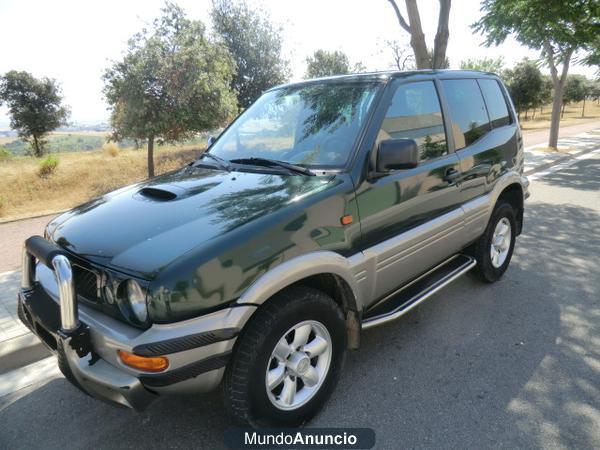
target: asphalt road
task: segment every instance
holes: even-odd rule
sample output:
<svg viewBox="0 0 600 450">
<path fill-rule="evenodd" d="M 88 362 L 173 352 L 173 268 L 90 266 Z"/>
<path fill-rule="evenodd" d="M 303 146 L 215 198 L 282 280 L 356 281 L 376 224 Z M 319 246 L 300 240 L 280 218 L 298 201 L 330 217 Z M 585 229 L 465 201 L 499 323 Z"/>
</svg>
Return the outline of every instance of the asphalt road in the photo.
<svg viewBox="0 0 600 450">
<path fill-rule="evenodd" d="M 503 280 L 493 285 L 483 285 L 468 274 L 396 322 L 365 333 L 361 349 L 349 355 L 340 384 L 323 412 L 310 425 L 319 427 L 350 426 L 374 428 L 377 438 L 377 448 L 600 448 L 600 245 L 600 155 L 596 153 L 531 183 L 532 196 L 527 203 L 524 234 L 518 238 L 515 257 Z M 222 437 L 229 424 L 218 395 L 164 399 L 142 414 L 113 407 L 84 396 L 62 378 L 52 378 L 46 382 L 0 398 L 0 448 L 198 448 L 215 449 L 224 447 Z"/>
</svg>

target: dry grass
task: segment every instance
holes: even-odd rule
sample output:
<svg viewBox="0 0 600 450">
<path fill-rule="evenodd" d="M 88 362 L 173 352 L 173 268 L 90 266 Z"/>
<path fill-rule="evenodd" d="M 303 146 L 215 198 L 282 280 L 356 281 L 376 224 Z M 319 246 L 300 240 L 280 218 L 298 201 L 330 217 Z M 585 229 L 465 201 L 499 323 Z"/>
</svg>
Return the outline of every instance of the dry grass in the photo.
<svg viewBox="0 0 600 450">
<path fill-rule="evenodd" d="M 88 152 L 69 152 L 57 154 L 60 161 L 53 174 L 43 177 L 38 176 L 40 159 L 32 157 L 14 157 L 0 163 L 0 220 L 3 221 L 51 213 L 73 207 L 97 196 L 121 187 L 144 179 L 147 174 L 145 150 L 120 150 L 116 158 L 101 150 Z M 198 157 L 201 152 L 197 147 L 164 147 L 155 152 L 156 173 L 160 174 L 181 167 L 188 162 Z"/>
<path fill-rule="evenodd" d="M 585 115 L 581 118 L 582 107 L 582 103 L 574 103 L 566 106 L 563 119 L 561 120 L 560 125 L 562 127 L 584 123 L 600 119 L 600 105 L 596 102 L 588 100 L 585 105 Z M 541 115 L 539 108 L 535 112 L 534 118 L 531 117 L 533 111 L 529 111 L 528 120 L 525 120 L 525 114 L 522 112 L 520 119 L 521 128 L 524 130 L 538 130 L 550 127 L 550 120 L 552 105 L 543 106 L 543 112 Z"/>
</svg>

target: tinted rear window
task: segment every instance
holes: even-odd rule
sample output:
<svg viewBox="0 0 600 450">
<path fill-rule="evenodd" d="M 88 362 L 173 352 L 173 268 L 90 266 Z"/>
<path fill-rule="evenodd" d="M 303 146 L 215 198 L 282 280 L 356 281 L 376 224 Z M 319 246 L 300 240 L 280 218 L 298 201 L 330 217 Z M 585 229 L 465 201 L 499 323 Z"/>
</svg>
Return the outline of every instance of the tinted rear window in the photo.
<svg viewBox="0 0 600 450">
<path fill-rule="evenodd" d="M 452 131 L 457 150 L 466 147 L 474 142 L 491 130 L 491 128 L 482 95 L 476 80 L 474 79 L 462 79 L 458 80 L 441 80 L 451 115 Z"/>
<path fill-rule="evenodd" d="M 478 82 L 481 88 L 492 126 L 496 128 L 510 123 L 510 117 L 506 102 L 499 85 L 496 80 L 488 79 L 479 79 Z"/>
</svg>

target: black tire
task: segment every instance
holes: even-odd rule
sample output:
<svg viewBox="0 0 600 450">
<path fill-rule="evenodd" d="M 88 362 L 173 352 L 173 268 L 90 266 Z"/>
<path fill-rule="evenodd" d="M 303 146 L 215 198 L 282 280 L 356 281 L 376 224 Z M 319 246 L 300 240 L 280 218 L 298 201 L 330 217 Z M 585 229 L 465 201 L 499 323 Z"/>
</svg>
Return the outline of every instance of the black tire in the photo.
<svg viewBox="0 0 600 450">
<path fill-rule="evenodd" d="M 489 222 L 484 233 L 473 246 L 471 252 L 477 261 L 475 272 L 481 280 L 488 283 L 492 283 L 499 280 L 506 271 L 511 260 L 515 244 L 517 227 L 516 218 L 516 212 L 513 206 L 509 203 L 501 200 L 496 206 L 493 211 Z M 497 225 L 505 217 L 510 224 L 511 230 L 511 237 L 507 255 L 503 263 L 498 267 L 493 266 L 490 251 L 492 243 L 492 238 Z"/>
<path fill-rule="evenodd" d="M 239 337 L 224 377 L 223 390 L 225 403 L 230 413 L 238 423 L 253 426 L 299 426 L 311 419 L 322 407 L 337 384 L 345 358 L 347 342 L 344 317 L 341 309 L 331 298 L 321 291 L 313 288 L 297 286 L 289 288 L 277 294 L 260 308 L 251 318 Z M 272 353 L 276 345 L 289 329 L 306 320 L 318 321 L 327 329 L 332 341 L 331 361 L 323 382 L 312 398 L 305 404 L 293 410 L 283 410 L 276 407 L 269 398 L 265 381 L 266 371 L 270 363 Z"/>
</svg>

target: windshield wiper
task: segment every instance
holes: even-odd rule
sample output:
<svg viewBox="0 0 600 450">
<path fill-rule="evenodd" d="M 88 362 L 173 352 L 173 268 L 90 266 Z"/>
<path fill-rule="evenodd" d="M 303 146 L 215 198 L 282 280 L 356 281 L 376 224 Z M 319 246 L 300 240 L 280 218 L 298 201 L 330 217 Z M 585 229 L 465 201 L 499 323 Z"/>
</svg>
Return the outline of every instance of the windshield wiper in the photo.
<svg viewBox="0 0 600 450">
<path fill-rule="evenodd" d="M 218 166 L 222 169 L 228 172 L 231 172 L 231 165 L 229 161 L 225 159 L 218 156 L 214 155 L 207 151 L 201 155 L 199 159 L 201 159 L 205 157 L 208 157 L 217 163 Z"/>
<path fill-rule="evenodd" d="M 240 164 L 248 164 L 262 166 L 275 166 L 284 168 L 289 170 L 293 172 L 299 173 L 308 176 L 315 176 L 315 173 L 309 169 L 302 166 L 297 165 L 289 163 L 282 161 L 272 159 L 257 157 L 252 157 L 246 158 L 233 159 L 229 162 Z"/>
</svg>

